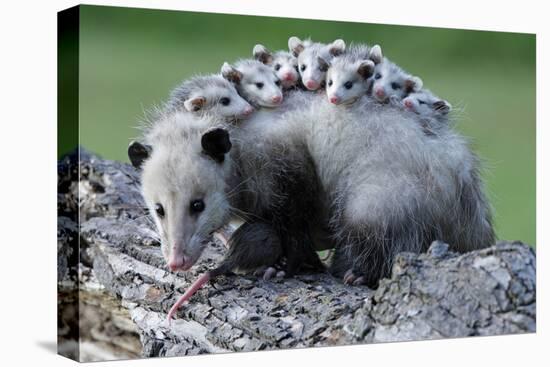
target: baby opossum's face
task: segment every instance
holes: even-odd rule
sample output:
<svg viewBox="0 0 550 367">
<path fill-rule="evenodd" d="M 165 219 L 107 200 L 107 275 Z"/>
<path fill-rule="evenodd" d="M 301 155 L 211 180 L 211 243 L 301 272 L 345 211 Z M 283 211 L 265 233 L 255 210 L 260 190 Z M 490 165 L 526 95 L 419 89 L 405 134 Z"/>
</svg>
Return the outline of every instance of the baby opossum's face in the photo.
<svg viewBox="0 0 550 367">
<path fill-rule="evenodd" d="M 375 66 L 372 93 L 373 97 L 380 102 L 388 102 L 390 99 L 395 100 L 401 100 L 409 94 L 418 91 L 422 88 L 422 80 L 417 77 L 409 75 L 394 64 L 387 60 L 385 60 Z"/>
<path fill-rule="evenodd" d="M 402 104 L 405 109 L 426 117 L 433 117 L 440 118 L 446 116 L 451 111 L 451 106 L 448 102 L 437 97 L 430 92 L 426 91 L 419 91 L 421 92 L 412 93 L 402 100 Z"/>
<path fill-rule="evenodd" d="M 350 104 L 366 94 L 369 88 L 370 78 L 372 76 L 375 66 L 373 61 L 369 60 L 358 61 L 350 64 L 345 58 L 341 59 L 335 58 L 331 64 L 327 72 L 326 90 L 328 99 L 332 103 L 337 105 L 342 104 Z"/>
<path fill-rule="evenodd" d="M 271 65 L 277 77 L 281 82 L 283 88 L 288 89 L 293 87 L 297 85 L 299 81 L 300 76 L 298 72 L 298 59 L 291 54 L 287 52 L 278 52 L 275 56 Z"/>
<path fill-rule="evenodd" d="M 271 108 L 279 106 L 283 100 L 283 96 L 281 87 L 281 83 L 271 68 L 258 61 L 249 60 L 240 63 L 236 68 L 226 63 L 222 66 L 222 75 L 228 80 L 233 82 L 237 90 L 242 97 L 252 104 L 261 107 L 266 107 Z"/>
<path fill-rule="evenodd" d="M 142 167 L 142 192 L 149 211 L 155 222 L 161 241 L 161 249 L 170 271 L 188 270 L 199 258 L 206 245 L 210 241 L 212 233 L 227 222 L 229 215 L 229 205 L 225 191 L 225 175 L 229 162 L 224 157 L 231 147 L 227 132 L 220 128 L 207 131 L 202 137 L 199 133 L 180 134 L 176 131 L 166 131 L 165 135 L 174 134 L 174 137 L 164 137 L 168 142 L 152 148 Z"/>
<path fill-rule="evenodd" d="M 191 96 L 184 103 L 185 108 L 190 112 L 199 115 L 209 114 L 221 117 L 230 122 L 237 121 L 248 117 L 255 110 L 252 106 L 238 94 L 237 90 L 229 83 L 227 87 L 216 85 L 208 85 L 199 90 L 195 90 Z"/>
<path fill-rule="evenodd" d="M 299 81 L 298 65 L 297 58 L 293 56 L 290 52 L 280 51 L 273 53 L 264 46 L 260 44 L 256 44 L 253 49 L 253 55 L 255 59 L 272 68 L 281 84 L 284 89 L 289 89 L 297 85 Z"/>
<path fill-rule="evenodd" d="M 288 42 L 290 51 L 297 57 L 298 63 L 298 67 L 302 82 L 308 90 L 316 90 L 322 87 L 325 81 L 327 69 L 326 64 L 330 62 L 333 57 L 342 54 L 345 49 L 345 45 L 344 41 L 339 39 L 327 45 L 312 42 L 307 40 L 303 41 L 296 37 L 291 37 Z M 324 63 L 320 63 L 320 60 L 324 60 Z"/>
</svg>

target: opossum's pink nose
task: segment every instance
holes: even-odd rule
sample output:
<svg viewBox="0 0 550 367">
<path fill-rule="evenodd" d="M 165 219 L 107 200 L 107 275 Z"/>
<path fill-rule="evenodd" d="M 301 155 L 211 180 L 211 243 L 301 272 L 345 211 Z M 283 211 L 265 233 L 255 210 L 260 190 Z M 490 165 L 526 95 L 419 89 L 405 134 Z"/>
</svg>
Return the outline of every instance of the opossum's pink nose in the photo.
<svg viewBox="0 0 550 367">
<path fill-rule="evenodd" d="M 376 88 L 375 92 L 376 96 L 381 98 L 385 97 L 385 93 L 383 89 L 384 88 Z"/>
<path fill-rule="evenodd" d="M 272 102 L 278 104 L 282 102 L 282 96 L 280 95 L 276 95 L 271 98 Z"/>
<path fill-rule="evenodd" d="M 248 106 L 244 109 L 243 114 L 243 115 L 247 116 L 251 114 L 254 110 L 255 109 L 251 106 Z"/>
<path fill-rule="evenodd" d="M 288 72 L 283 75 L 283 80 L 286 81 L 293 81 L 295 80 L 295 76 L 290 72 Z"/>
<path fill-rule="evenodd" d="M 338 104 L 340 102 L 340 98 L 336 97 L 337 96 L 333 96 L 329 98 L 329 101 L 334 104 Z"/>
<path fill-rule="evenodd" d="M 313 80 L 309 80 L 305 82 L 306 87 L 310 90 L 315 90 L 315 89 L 319 88 L 319 83 Z"/>
<path fill-rule="evenodd" d="M 173 252 L 174 252 L 170 257 L 168 263 L 168 267 L 171 271 L 186 270 L 189 268 L 186 265 L 187 260 L 184 255 L 180 255 L 175 252 L 178 252 L 174 250 Z"/>
<path fill-rule="evenodd" d="M 405 99 L 403 103 L 406 108 L 411 109 L 413 108 L 413 102 L 409 99 Z"/>
</svg>

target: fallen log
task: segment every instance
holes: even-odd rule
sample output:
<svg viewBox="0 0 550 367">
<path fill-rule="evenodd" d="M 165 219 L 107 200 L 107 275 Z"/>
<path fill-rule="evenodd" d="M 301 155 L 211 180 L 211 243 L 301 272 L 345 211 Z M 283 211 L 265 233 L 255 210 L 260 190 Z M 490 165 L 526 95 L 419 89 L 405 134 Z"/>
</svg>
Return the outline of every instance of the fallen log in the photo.
<svg viewBox="0 0 550 367">
<path fill-rule="evenodd" d="M 523 243 L 503 241 L 492 247 L 463 254 L 449 252 L 447 244 L 435 241 L 426 254 L 401 253 L 397 256 L 390 278 L 382 279 L 377 290 L 361 286 L 346 286 L 328 274 L 303 274 L 290 279 L 261 280 L 253 276 L 239 275 L 219 277 L 201 290 L 181 308 L 169 327 L 165 316 L 172 305 L 199 274 L 215 267 L 225 250 L 221 243 L 211 242 L 198 263 L 191 271 L 181 274 L 170 273 L 166 268 L 154 230 L 139 191 L 139 175 L 131 165 L 102 159 L 81 149 L 79 161 L 74 153 L 59 161 L 58 227 L 58 272 L 60 288 L 66 290 L 79 284 L 81 291 L 91 282 L 120 301 L 139 336 L 142 356 L 171 356 L 209 353 L 399 341 L 536 332 L 536 259 L 534 250 Z M 79 335 L 78 331 L 71 333 L 66 330 L 79 326 L 68 321 L 66 304 L 60 300 L 60 329 L 67 335 Z M 81 298 L 70 292 L 59 292 L 66 297 Z M 89 276 L 82 277 L 82 269 L 91 269 Z"/>
</svg>

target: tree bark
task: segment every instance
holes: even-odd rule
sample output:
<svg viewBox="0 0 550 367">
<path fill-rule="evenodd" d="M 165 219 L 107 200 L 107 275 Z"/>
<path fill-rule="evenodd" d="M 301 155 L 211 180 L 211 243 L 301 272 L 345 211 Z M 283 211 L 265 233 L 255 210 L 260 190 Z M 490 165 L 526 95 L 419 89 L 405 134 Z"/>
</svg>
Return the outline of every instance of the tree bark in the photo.
<svg viewBox="0 0 550 367">
<path fill-rule="evenodd" d="M 198 276 L 218 264 L 225 250 L 222 244 L 213 242 L 207 247 L 197 265 L 186 274 L 174 274 L 167 270 L 140 192 L 139 175 L 129 164 L 105 160 L 81 150 L 80 161 L 70 155 L 60 162 L 58 273 L 60 280 L 79 275 L 70 267 L 76 237 L 80 237 L 80 255 L 77 266 L 92 269 L 90 276 L 103 289 L 120 300 L 134 324 L 141 341 L 143 356 L 169 356 L 224 352 L 335 345 L 533 332 L 536 328 L 536 291 L 535 282 L 536 262 L 534 250 L 521 242 L 501 242 L 495 246 L 464 254 L 450 253 L 447 244 L 435 241 L 426 254 L 401 253 L 397 256 L 390 278 L 383 279 L 376 291 L 363 286 L 346 286 L 328 274 L 302 274 L 290 279 L 278 279 L 267 281 L 244 275 L 220 277 L 203 288 L 180 311 L 170 327 L 165 320 L 171 306 Z M 77 208 L 80 215 L 80 232 L 73 212 Z"/>
</svg>

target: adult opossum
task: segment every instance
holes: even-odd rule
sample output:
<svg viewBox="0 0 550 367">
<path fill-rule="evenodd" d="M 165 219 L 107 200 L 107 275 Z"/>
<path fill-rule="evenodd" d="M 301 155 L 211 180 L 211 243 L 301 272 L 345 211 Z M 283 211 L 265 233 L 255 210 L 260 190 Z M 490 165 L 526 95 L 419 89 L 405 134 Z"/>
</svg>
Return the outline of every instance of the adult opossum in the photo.
<svg viewBox="0 0 550 367">
<path fill-rule="evenodd" d="M 312 93 L 297 92 L 287 111 L 256 114 L 237 128 L 218 128 L 216 119 L 179 113 L 169 115 L 157 122 L 145 136 L 142 183 L 144 196 L 155 217 L 166 258 L 178 262 L 180 269 L 187 270 L 195 263 L 211 233 L 227 222 L 231 215 L 243 215 L 253 234 L 255 222 L 267 229 L 259 229 L 257 233 L 272 233 L 269 252 L 289 255 L 289 274 L 300 263 L 319 265 L 310 243 L 318 247 L 333 244 L 336 248 L 330 270 L 347 283 L 375 285 L 379 278 L 388 274 L 395 255 L 402 251 L 421 252 L 436 238 L 449 242 L 454 250 L 463 251 L 491 245 L 494 240 L 490 212 L 479 177 L 477 160 L 463 139 L 450 129 L 441 129 L 436 136 L 428 136 L 423 132 L 417 116 L 400 108 L 378 104 L 367 96 L 350 106 L 336 106 L 327 102 L 325 96 Z M 266 265 L 250 261 L 251 267 Z M 282 251 L 276 251 L 278 240 Z M 248 259 L 256 259 L 252 251 Z"/>
<path fill-rule="evenodd" d="M 335 106 L 321 96 L 306 108 L 298 109 L 288 116 L 290 125 L 300 126 L 320 181 L 324 214 L 329 227 L 330 237 L 336 245 L 331 271 L 347 283 L 375 285 L 380 278 L 389 274 L 395 255 L 402 251 L 423 252 L 433 240 L 439 239 L 451 244 L 452 250 L 465 251 L 491 245 L 494 241 L 491 214 L 479 176 L 479 162 L 462 137 L 448 128 L 440 128 L 436 136 L 424 134 L 419 116 L 390 105 L 382 105 L 367 96 L 350 106 Z"/>
</svg>

